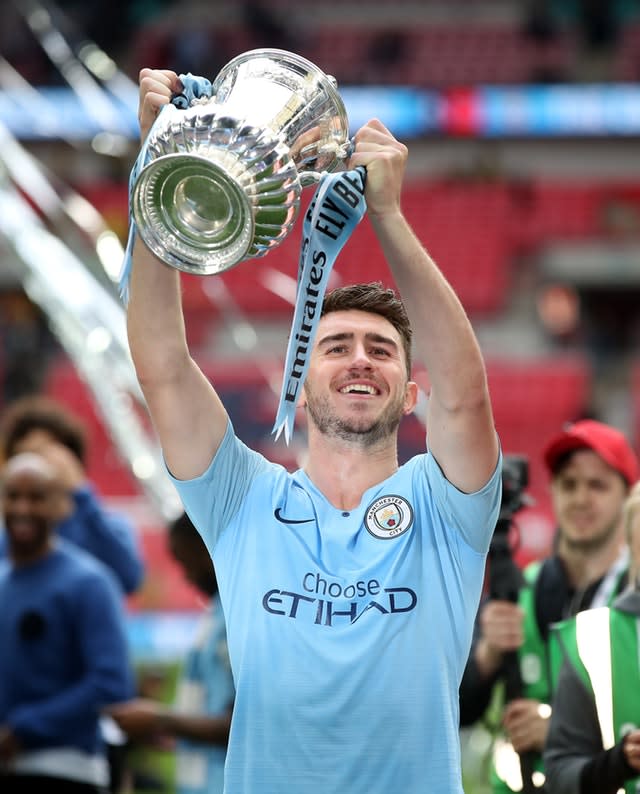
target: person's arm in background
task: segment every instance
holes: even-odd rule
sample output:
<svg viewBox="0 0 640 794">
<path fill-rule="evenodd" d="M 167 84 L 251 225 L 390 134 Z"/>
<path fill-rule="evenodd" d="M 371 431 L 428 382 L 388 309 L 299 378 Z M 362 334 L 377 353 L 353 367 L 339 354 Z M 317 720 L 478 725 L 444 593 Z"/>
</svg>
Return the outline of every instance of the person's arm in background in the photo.
<svg viewBox="0 0 640 794">
<path fill-rule="evenodd" d="M 203 714 L 189 714 L 147 698 L 138 698 L 126 703 L 119 704 L 108 711 L 125 733 L 133 739 L 149 739 L 164 736 L 187 739 L 205 744 L 226 746 L 228 741 L 233 704 L 229 704 L 228 712 L 215 716 Z"/>
<path fill-rule="evenodd" d="M 86 483 L 70 493 L 77 510 L 61 524 L 61 534 L 65 534 L 65 526 L 69 525 L 69 537 L 106 565 L 114 572 L 126 595 L 134 594 L 141 586 L 144 578 L 145 568 L 136 529 L 126 515 L 106 509 L 91 484 Z M 78 537 L 81 532 L 82 540 Z"/>
<path fill-rule="evenodd" d="M 207 469 L 225 434 L 228 424 L 228 416 L 215 390 L 191 356 L 188 348 L 182 307 L 180 272 L 166 265 L 150 252 L 138 236 L 134 246 L 127 309 L 127 328 L 129 345 L 138 378 L 169 470 L 174 477 L 185 480 L 198 476 Z M 139 117 L 141 137 L 144 141 L 159 112 L 182 87 L 177 74 L 169 70 L 142 69 L 140 73 Z"/>
<path fill-rule="evenodd" d="M 482 603 L 475 624 L 470 653 L 463 674 L 459 690 L 460 712 L 460 727 L 470 727 L 483 717 L 491 701 L 494 686 L 499 677 L 500 670 L 499 666 L 489 674 L 483 675 L 481 666 L 476 660 L 477 647 L 482 638 L 479 618 L 483 608 Z"/>
<path fill-rule="evenodd" d="M 490 702 L 494 686 L 502 671 L 505 654 L 516 651 L 523 643 L 523 613 L 521 607 L 513 602 L 498 600 L 487 600 L 481 605 L 476 623 L 476 630 L 469 658 L 463 676 L 460 688 L 460 721 L 462 726 L 471 725 L 482 717 Z"/>
<path fill-rule="evenodd" d="M 380 121 L 373 119 L 355 134 L 355 150 L 348 167 L 365 166 L 367 170 L 365 196 L 367 203 L 367 213 L 404 303 L 412 326 L 417 356 L 426 366 L 431 386 L 428 402 L 427 432 L 429 448 L 449 481 L 463 492 L 471 493 L 480 489 L 490 480 L 498 462 L 499 444 L 494 424 L 483 358 L 473 328 L 457 296 L 408 223 L 401 210 L 401 191 L 408 151 L 405 145 L 395 140 Z"/>
<path fill-rule="evenodd" d="M 56 528 L 59 534 L 90 553 L 110 568 L 116 576 L 126 594 L 130 595 L 139 589 L 143 581 L 145 570 L 136 530 L 131 521 L 124 514 L 107 510 L 87 476 L 84 466 L 69 448 L 58 442 L 48 441 L 40 446 L 39 452 L 56 467 L 71 504 L 63 512 L 64 517 Z"/>
<path fill-rule="evenodd" d="M 607 751 L 603 749 L 602 736 L 593 698 L 571 666 L 565 662 L 560 671 L 544 755 L 546 778 L 546 791 L 550 794 L 615 794 L 624 787 L 625 782 L 640 773 L 640 763 L 635 770 L 626 761 L 624 744 L 629 741 L 627 737 Z M 634 731 L 637 736 L 640 745 L 640 731 Z"/>
<path fill-rule="evenodd" d="M 466 726 L 481 717 L 489 703 L 496 679 L 506 674 L 505 664 L 520 664 L 517 653 L 524 640 L 524 613 L 520 606 L 512 602 L 495 599 L 487 601 L 479 613 L 480 635 L 472 650 L 460 689 L 461 712 L 464 716 Z M 549 724 L 549 706 L 535 699 L 523 697 L 513 697 L 504 707 L 502 722 L 505 733 L 516 752 L 542 751 L 546 740 Z M 470 697 L 470 702 L 464 701 Z"/>
</svg>

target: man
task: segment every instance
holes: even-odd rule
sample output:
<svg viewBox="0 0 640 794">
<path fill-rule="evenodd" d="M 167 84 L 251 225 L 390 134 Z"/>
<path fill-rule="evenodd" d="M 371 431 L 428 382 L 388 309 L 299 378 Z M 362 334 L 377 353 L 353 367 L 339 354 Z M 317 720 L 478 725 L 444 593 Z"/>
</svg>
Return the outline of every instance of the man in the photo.
<svg viewBox="0 0 640 794">
<path fill-rule="evenodd" d="M 542 752 L 548 732 L 553 681 L 558 671 L 559 657 L 549 643 L 550 627 L 555 623 L 586 608 L 609 604 L 625 583 L 628 554 L 623 531 L 622 510 L 630 487 L 638 479 L 638 460 L 624 435 L 611 426 L 592 420 L 583 420 L 573 424 L 549 442 L 543 455 L 551 477 L 552 504 L 558 524 L 554 554 L 543 562 L 536 561 L 525 570 L 526 585 L 520 591 L 518 603 L 490 599 L 480 611 L 478 632 L 461 686 L 461 724 L 468 725 L 480 718 L 487 707 L 496 683 L 504 677 L 504 661 L 516 651 L 524 688 L 522 697 L 513 700 L 504 707 L 502 722 L 507 741 L 498 736 L 494 750 L 492 786 L 494 792 L 522 791 L 521 755 L 533 765 L 536 786 L 543 781 Z"/>
<path fill-rule="evenodd" d="M 111 568 L 120 583 L 124 593 L 130 595 L 140 588 L 144 574 L 144 566 L 134 527 L 125 515 L 106 509 L 88 478 L 85 463 L 87 441 L 83 425 L 61 405 L 47 397 L 38 395 L 18 399 L 7 408 L 0 427 L 0 456 L 5 460 L 20 452 L 37 452 L 49 460 L 58 470 L 64 489 L 60 492 L 57 510 L 57 533 L 87 551 Z M 5 542 L 0 534 L 0 557 Z"/>
<path fill-rule="evenodd" d="M 225 627 L 214 568 L 202 538 L 186 514 L 182 514 L 169 525 L 169 542 L 172 555 L 183 569 L 185 576 L 207 599 L 207 608 L 197 635 L 183 662 L 174 707 L 167 707 L 154 700 L 139 698 L 117 706 L 109 712 L 130 738 L 143 740 L 160 737 L 177 738 L 176 769 L 176 789 L 179 794 L 222 794 L 224 766 L 232 712 L 234 690 L 228 656 Z"/>
<path fill-rule="evenodd" d="M 406 222 L 399 204 L 407 150 L 375 119 L 358 130 L 348 168 L 367 167 L 366 198 L 369 218 L 407 308 L 379 285 L 353 285 L 326 296 L 300 404 L 308 416 L 308 453 L 304 469 L 292 474 L 245 447 L 235 435 L 219 396 L 191 357 L 186 344 L 177 271 L 162 265 L 138 239 L 134 252 L 128 308 L 128 335 L 136 370 L 163 447 L 165 459 L 188 512 L 214 558 L 225 616 L 236 694 L 225 772 L 225 794 L 314 794 L 323 790 L 354 794 L 423 793 L 426 786 L 442 794 L 462 792 L 458 730 L 458 686 L 468 652 L 488 548 L 500 504 L 500 455 L 480 348 L 459 300 Z M 431 382 L 427 424 L 429 452 L 397 467 L 398 424 L 416 405 L 417 385 L 410 380 L 411 335 L 409 318 Z M 139 117 L 143 139 L 160 110 L 182 86 L 173 71 L 142 69 Z"/>
<path fill-rule="evenodd" d="M 635 486 L 625 506 L 624 523 L 630 551 L 629 585 L 610 608 L 604 607 L 579 613 L 576 617 L 554 626 L 565 654 L 554 699 L 550 728 L 544 754 L 549 794 L 618 794 L 637 794 L 640 788 L 640 488 Z"/>
<path fill-rule="evenodd" d="M 88 476 L 86 466 L 87 439 L 84 425 L 61 404 L 45 395 L 29 395 L 9 405 L 0 423 L 0 457 L 6 460 L 22 452 L 33 452 L 42 455 L 56 468 L 61 485 L 55 509 L 56 529 L 57 535 L 86 551 L 110 568 L 120 586 L 123 595 L 131 595 L 140 589 L 144 576 L 144 564 L 135 529 L 126 514 L 107 509 Z M 108 744 L 111 773 L 110 790 L 115 794 L 122 789 L 124 744 L 125 738 L 108 717 L 104 716 L 101 724 Z M 5 554 L 7 541 L 4 533 L 0 532 L 0 558 Z"/>
<path fill-rule="evenodd" d="M 10 459 L 3 472 L 2 491 L 3 514 L 8 540 L 8 559 L 0 561 L 0 635 L 3 641 L 0 656 L 0 788 L 4 794 L 18 794 L 34 790 L 57 794 L 99 794 L 109 782 L 108 760 L 100 729 L 100 714 L 104 707 L 133 696 L 133 673 L 129 660 L 122 597 L 110 571 L 85 552 L 59 538 L 54 531 L 57 501 L 62 488 L 57 470 L 41 456 L 25 452 Z"/>
</svg>

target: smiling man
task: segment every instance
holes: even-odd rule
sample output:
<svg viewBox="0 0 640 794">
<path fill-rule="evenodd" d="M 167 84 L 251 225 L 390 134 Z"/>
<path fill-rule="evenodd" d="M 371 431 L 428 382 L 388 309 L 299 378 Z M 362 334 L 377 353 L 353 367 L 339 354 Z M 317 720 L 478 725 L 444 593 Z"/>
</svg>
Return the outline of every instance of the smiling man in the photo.
<svg viewBox="0 0 640 794">
<path fill-rule="evenodd" d="M 225 617 L 236 695 L 225 772 L 225 794 L 316 794 L 321 791 L 355 794 L 424 794 L 425 787 L 440 794 L 462 794 L 458 717 L 458 687 L 470 644 L 489 544 L 498 514 L 501 491 L 500 449 L 494 426 L 483 359 L 471 325 L 456 295 L 407 223 L 399 202 L 408 150 L 375 118 L 356 132 L 348 169 L 367 168 L 365 195 L 368 215 L 402 298 L 375 283 L 343 287 L 325 296 L 304 386 L 295 395 L 308 417 L 308 454 L 304 468 L 291 473 L 246 447 L 237 437 L 219 397 L 190 354 L 186 342 L 178 272 L 160 263 L 138 239 L 133 256 L 127 317 L 130 346 L 138 377 L 162 444 L 165 460 L 187 511 L 204 538 L 215 563 Z M 401 418 L 416 407 L 417 386 L 411 379 L 412 340 L 433 385 L 428 400 L 428 450 L 399 467 L 396 434 Z M 140 75 L 140 121 L 143 141 L 159 111 L 181 87 L 176 73 L 145 68 Z"/>
<path fill-rule="evenodd" d="M 550 723 L 553 685 L 559 670 L 560 656 L 549 641 L 552 625 L 585 609 L 609 605 L 626 583 L 628 557 L 623 528 L 623 508 L 630 489 L 639 476 L 638 462 L 634 451 L 622 432 L 609 425 L 588 419 L 573 424 L 548 441 L 543 457 L 549 471 L 553 509 L 557 524 L 554 554 L 545 560 L 531 563 L 525 571 L 526 584 L 521 590 L 518 604 L 496 599 L 486 601 L 479 615 L 479 630 L 463 680 L 461 691 L 462 720 L 465 725 L 480 717 L 489 702 L 495 683 L 504 677 L 509 653 L 516 652 L 524 684 L 522 696 L 511 701 L 504 708 L 503 721 L 506 737 L 496 736 L 491 788 L 497 794 L 522 791 L 521 753 L 530 760 L 529 767 L 539 784 L 544 780 L 543 751 Z"/>
<path fill-rule="evenodd" d="M 132 697 L 134 682 L 129 660 L 122 595 L 110 570 L 87 553 L 57 536 L 55 529 L 60 495 L 64 488 L 58 469 L 37 453 L 20 453 L 10 459 L 3 469 L 1 488 L 3 514 L 8 540 L 8 559 L 0 561 L 0 635 L 2 639 L 0 666 L 0 789 L 8 794 L 37 790 L 58 794 L 101 794 L 109 781 L 108 758 L 98 719 L 104 706 Z"/>
<path fill-rule="evenodd" d="M 321 329 L 305 385 L 305 392 L 302 402 L 310 419 L 309 432 L 355 442 L 364 447 L 373 447 L 383 439 L 392 439 L 403 415 L 410 413 L 416 405 L 417 386 L 407 378 L 411 370 L 410 327 L 401 314 L 393 315 L 394 303 L 390 300 L 385 304 L 383 292 L 378 308 L 379 315 L 357 309 L 340 309 L 341 306 L 357 306 L 359 301 L 372 303 L 378 285 L 357 285 L 329 294 L 324 304 Z M 408 342 L 403 345 L 401 333 Z"/>
</svg>

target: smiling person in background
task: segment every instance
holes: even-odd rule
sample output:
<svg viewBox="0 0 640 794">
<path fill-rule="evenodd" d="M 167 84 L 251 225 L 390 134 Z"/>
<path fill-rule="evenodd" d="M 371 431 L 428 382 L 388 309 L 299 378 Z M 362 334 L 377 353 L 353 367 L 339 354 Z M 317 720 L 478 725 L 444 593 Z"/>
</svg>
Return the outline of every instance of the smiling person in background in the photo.
<svg viewBox="0 0 640 794">
<path fill-rule="evenodd" d="M 7 407 L 0 422 L 0 456 L 4 461 L 21 452 L 37 452 L 50 461 L 58 470 L 62 488 L 59 495 L 56 518 L 56 530 L 60 536 L 86 550 L 113 570 L 125 594 L 132 594 L 140 588 L 144 575 L 144 565 L 135 528 L 126 515 L 106 508 L 95 487 L 89 480 L 86 468 L 87 440 L 85 427 L 66 407 L 43 394 L 21 398 Z M 0 532 L 0 556 L 4 542 Z"/>
<path fill-rule="evenodd" d="M 0 562 L 0 635 L 3 641 L 0 656 L 0 790 L 5 794 L 18 794 L 35 790 L 55 794 L 96 794 L 104 792 L 110 781 L 107 750 L 101 733 L 100 718 L 104 707 L 130 698 L 133 690 L 133 672 L 129 658 L 122 596 L 111 571 L 90 555 L 62 539 L 56 534 L 57 506 L 64 488 L 56 468 L 36 453 L 21 453 L 11 458 L 3 467 L 1 487 L 2 507 L 8 542 L 8 557 Z"/>
<path fill-rule="evenodd" d="M 488 598 L 479 611 L 478 628 L 460 690 L 461 722 L 467 726 L 483 716 L 494 692 L 505 679 L 514 653 L 523 684 L 521 696 L 513 698 L 501 709 L 501 724 L 496 728 L 491 775 L 492 791 L 496 794 L 522 791 L 522 757 L 526 758 L 533 782 L 540 784 L 544 777 L 543 751 L 549 728 L 554 684 L 559 671 L 559 655 L 550 641 L 552 625 L 582 610 L 610 604 L 625 587 L 627 580 L 628 554 L 623 526 L 623 508 L 631 487 L 638 477 L 638 460 L 626 437 L 615 427 L 586 418 L 572 424 L 547 441 L 543 458 L 549 473 L 553 509 L 557 524 L 554 553 L 544 560 L 537 560 L 527 566 L 517 602 Z"/>
</svg>

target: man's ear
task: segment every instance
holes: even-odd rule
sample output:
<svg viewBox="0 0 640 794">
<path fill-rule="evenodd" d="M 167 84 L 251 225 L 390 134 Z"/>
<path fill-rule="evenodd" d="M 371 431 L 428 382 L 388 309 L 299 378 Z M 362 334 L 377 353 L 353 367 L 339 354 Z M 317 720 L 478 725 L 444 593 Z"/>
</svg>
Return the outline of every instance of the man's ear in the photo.
<svg viewBox="0 0 640 794">
<path fill-rule="evenodd" d="M 416 382 L 412 381 L 408 381 L 405 391 L 405 397 L 403 410 L 403 414 L 406 415 L 412 413 L 416 406 L 418 399 L 418 386 Z"/>
</svg>

